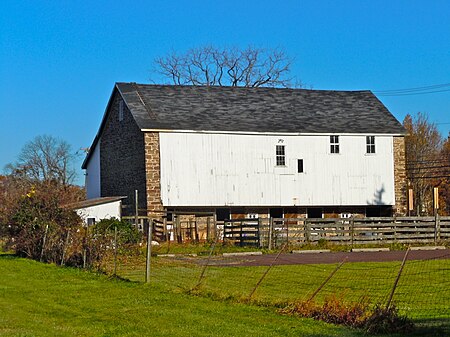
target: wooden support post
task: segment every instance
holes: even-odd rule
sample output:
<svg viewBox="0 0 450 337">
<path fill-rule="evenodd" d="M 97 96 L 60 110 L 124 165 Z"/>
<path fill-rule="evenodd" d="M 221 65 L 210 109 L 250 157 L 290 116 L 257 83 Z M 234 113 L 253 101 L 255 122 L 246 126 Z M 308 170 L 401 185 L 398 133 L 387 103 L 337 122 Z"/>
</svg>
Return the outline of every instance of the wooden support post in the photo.
<svg viewBox="0 0 450 337">
<path fill-rule="evenodd" d="M 195 242 L 198 243 L 199 241 L 198 225 L 197 219 L 195 219 L 194 221 L 193 219 L 194 227 L 194 232 Z"/>
<path fill-rule="evenodd" d="M 182 243 L 182 238 L 181 227 L 181 223 L 180 218 L 177 214 L 176 221 L 176 227 L 177 237 L 177 241 L 178 243 Z"/>
<path fill-rule="evenodd" d="M 163 219 L 163 227 L 165 240 L 166 242 L 170 241 L 170 237 L 167 229 L 167 219 L 165 216 Z"/>
<path fill-rule="evenodd" d="M 148 283 L 150 282 L 151 260 L 151 250 L 152 234 L 153 224 L 153 220 L 154 219 L 150 218 L 148 227 L 147 238 L 147 246 L 146 265 L 146 273 L 145 275 L 146 283 Z"/>
<path fill-rule="evenodd" d="M 207 216 L 206 223 L 207 221 L 206 226 L 207 228 L 206 232 L 206 236 L 207 242 L 209 242 L 211 237 L 210 219 L 210 216 Z"/>
</svg>

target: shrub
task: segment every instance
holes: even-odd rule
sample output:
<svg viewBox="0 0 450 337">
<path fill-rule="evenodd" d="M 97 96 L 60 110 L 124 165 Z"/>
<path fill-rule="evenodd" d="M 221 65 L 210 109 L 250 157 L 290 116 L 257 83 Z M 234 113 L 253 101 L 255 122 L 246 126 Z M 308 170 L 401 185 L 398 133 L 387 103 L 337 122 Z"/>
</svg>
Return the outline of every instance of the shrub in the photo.
<svg viewBox="0 0 450 337">
<path fill-rule="evenodd" d="M 399 315 L 398 310 L 394 305 L 388 308 L 385 308 L 379 305 L 376 305 L 371 314 L 363 323 L 361 327 L 364 330 L 369 333 L 405 333 L 410 332 L 414 329 L 414 325 L 412 321 L 405 316 Z"/>
<path fill-rule="evenodd" d="M 290 305 L 280 310 L 281 313 L 286 314 L 297 315 L 302 317 L 311 318 L 324 321 L 330 323 L 343 325 L 354 328 L 358 328 L 372 334 L 377 333 L 404 333 L 412 331 L 414 328 L 413 322 L 405 316 L 399 315 L 398 310 L 393 306 L 389 308 L 383 308 L 380 304 L 371 307 L 368 300 L 363 298 L 359 302 L 353 303 L 345 303 L 342 297 L 332 296 L 325 299 L 323 304 L 319 305 L 312 301 L 301 301 Z"/>
</svg>

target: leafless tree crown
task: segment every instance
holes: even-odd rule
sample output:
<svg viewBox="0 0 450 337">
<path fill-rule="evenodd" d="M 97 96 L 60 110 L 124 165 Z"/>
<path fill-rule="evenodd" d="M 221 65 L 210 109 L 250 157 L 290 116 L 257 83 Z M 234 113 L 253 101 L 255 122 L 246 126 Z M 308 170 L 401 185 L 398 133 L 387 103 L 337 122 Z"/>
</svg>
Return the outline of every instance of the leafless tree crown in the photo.
<svg viewBox="0 0 450 337">
<path fill-rule="evenodd" d="M 228 49 L 222 49 L 211 46 L 207 46 L 188 50 L 185 54 L 173 52 L 165 56 L 155 59 L 156 71 L 162 75 L 168 80 L 175 85 L 237 86 L 252 87 L 291 87 L 290 69 L 292 61 L 282 49 L 268 49 L 249 47 L 245 49 L 232 48 Z"/>
<path fill-rule="evenodd" d="M 63 185 L 67 185 L 73 182 L 75 175 L 75 170 L 71 167 L 71 163 L 74 158 L 70 145 L 66 142 L 47 135 L 38 136 L 24 146 L 19 154 L 17 163 L 7 165 L 7 169 L 11 175 L 38 181 L 54 181 Z"/>
</svg>

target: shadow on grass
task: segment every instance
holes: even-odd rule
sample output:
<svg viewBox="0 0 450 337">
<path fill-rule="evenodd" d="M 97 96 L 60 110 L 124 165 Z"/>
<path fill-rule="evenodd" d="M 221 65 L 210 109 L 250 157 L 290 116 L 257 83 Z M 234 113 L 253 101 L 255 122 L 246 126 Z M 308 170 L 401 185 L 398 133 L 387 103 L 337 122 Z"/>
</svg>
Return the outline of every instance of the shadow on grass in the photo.
<svg viewBox="0 0 450 337">
<path fill-rule="evenodd" d="M 439 319 L 431 319 L 415 320 L 414 322 L 416 327 L 413 333 L 410 334 L 410 336 L 450 336 L 450 320 L 447 318 L 441 318 Z"/>
<path fill-rule="evenodd" d="M 19 258 L 18 256 L 12 253 L 4 252 L 0 252 L 0 259 L 14 259 Z"/>
</svg>

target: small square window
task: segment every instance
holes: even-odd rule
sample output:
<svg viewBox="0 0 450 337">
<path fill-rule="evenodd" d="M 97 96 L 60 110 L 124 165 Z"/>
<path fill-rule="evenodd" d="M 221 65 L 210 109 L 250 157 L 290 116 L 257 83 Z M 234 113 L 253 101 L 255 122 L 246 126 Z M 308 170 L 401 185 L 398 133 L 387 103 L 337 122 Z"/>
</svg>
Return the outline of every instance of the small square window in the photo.
<svg viewBox="0 0 450 337">
<path fill-rule="evenodd" d="M 339 136 L 330 136 L 330 153 L 335 154 L 339 154 Z"/>
<path fill-rule="evenodd" d="M 303 159 L 298 159 L 298 173 L 303 173 L 304 171 L 303 163 Z"/>
<path fill-rule="evenodd" d="M 286 161 L 285 160 L 285 146 L 283 145 L 276 145 L 276 166 L 285 166 Z"/>
<path fill-rule="evenodd" d="M 368 154 L 372 154 L 376 153 L 375 150 L 375 136 L 366 136 L 366 153 Z"/>
</svg>

